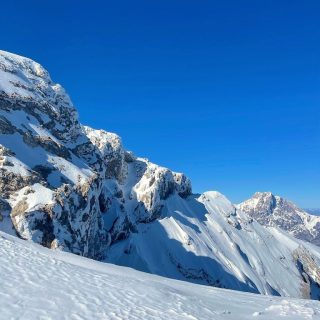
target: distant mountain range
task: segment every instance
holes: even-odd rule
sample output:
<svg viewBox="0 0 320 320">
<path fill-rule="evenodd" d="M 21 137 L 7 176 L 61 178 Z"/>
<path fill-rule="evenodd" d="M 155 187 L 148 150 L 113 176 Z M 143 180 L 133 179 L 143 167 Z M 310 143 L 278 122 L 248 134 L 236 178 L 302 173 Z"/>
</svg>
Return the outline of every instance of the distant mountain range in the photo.
<svg viewBox="0 0 320 320">
<path fill-rule="evenodd" d="M 192 193 L 191 182 L 185 175 L 157 165 L 124 149 L 120 137 L 115 134 L 81 125 L 76 110 L 64 89 L 52 81 L 47 71 L 40 65 L 32 60 L 9 53 L 0 50 L 0 230 L 52 249 L 61 250 L 102 261 L 132 267 L 139 270 L 171 278 L 218 287 L 263 294 L 318 299 L 320 295 L 320 248 L 310 243 L 319 244 L 319 225 L 317 217 L 312 217 L 289 202 L 269 193 L 258 193 L 251 199 L 237 206 L 233 205 L 225 196 L 213 190 L 198 196 Z"/>
<path fill-rule="evenodd" d="M 319 216 L 320 216 L 320 208 L 304 208 L 304 210 L 308 213 L 312 215 Z"/>
<path fill-rule="evenodd" d="M 304 210 L 299 208 L 293 203 L 283 198 L 274 195 L 270 192 L 256 192 L 252 198 L 239 204 L 238 208 L 253 218 L 261 224 L 265 226 L 275 226 L 280 228 L 285 231 L 287 231 L 295 237 L 315 244 L 320 246 L 320 217 L 312 215 Z"/>
</svg>

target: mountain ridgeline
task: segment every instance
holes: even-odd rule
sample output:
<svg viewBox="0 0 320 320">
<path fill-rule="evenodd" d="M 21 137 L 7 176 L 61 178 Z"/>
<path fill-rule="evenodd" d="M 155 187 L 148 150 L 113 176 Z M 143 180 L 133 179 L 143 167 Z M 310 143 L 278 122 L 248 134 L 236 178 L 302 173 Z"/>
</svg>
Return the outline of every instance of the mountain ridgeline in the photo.
<svg viewBox="0 0 320 320">
<path fill-rule="evenodd" d="M 256 192 L 253 197 L 239 204 L 238 208 L 256 220 L 261 224 L 265 226 L 273 226 L 278 227 L 290 233 L 295 237 L 312 243 L 319 246 L 320 244 L 320 217 L 312 215 L 304 210 L 299 208 L 293 203 L 283 198 L 274 195 L 270 192 Z"/>
<path fill-rule="evenodd" d="M 294 222 L 281 219 L 280 209 L 285 208 L 291 214 L 288 204 L 279 204 L 271 197 L 272 202 L 252 207 L 250 202 L 235 206 L 224 196 L 218 192 L 212 191 L 199 195 L 192 194 L 191 181 L 184 175 L 157 165 L 124 149 L 120 138 L 115 134 L 86 127 L 79 123 L 77 111 L 63 88 L 52 81 L 47 71 L 37 62 L 0 50 L 0 230 L 27 240 L 31 240 L 46 247 L 70 252 L 98 260 L 127 266 L 158 275 L 213 286 L 265 294 L 320 299 L 320 251 L 318 247 L 294 237 L 319 244 L 319 238 L 303 228 L 307 223 L 314 224 L 298 214 Z M 291 224 L 300 222 L 298 232 Z"/>
</svg>

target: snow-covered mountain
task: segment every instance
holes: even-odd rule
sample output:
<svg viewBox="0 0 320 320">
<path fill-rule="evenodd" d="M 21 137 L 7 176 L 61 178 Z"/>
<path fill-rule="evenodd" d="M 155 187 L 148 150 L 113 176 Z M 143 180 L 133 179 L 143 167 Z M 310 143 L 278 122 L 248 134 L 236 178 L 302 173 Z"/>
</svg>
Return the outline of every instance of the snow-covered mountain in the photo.
<svg viewBox="0 0 320 320">
<path fill-rule="evenodd" d="M 51 249 L 59 249 L 87 257 L 132 267 L 144 271 L 172 278 L 219 287 L 264 294 L 318 299 L 320 295 L 320 248 L 294 238 L 288 234 L 275 228 L 266 228 L 234 206 L 219 192 L 207 192 L 201 195 L 192 195 L 191 182 L 184 174 L 176 173 L 138 157 L 124 149 L 120 138 L 115 134 L 83 126 L 79 123 L 77 112 L 63 88 L 51 80 L 48 73 L 37 63 L 29 59 L 0 51 L 0 230 L 40 244 Z"/>
<path fill-rule="evenodd" d="M 0 319 L 104 319 L 170 319 L 175 320 L 190 319 L 215 320 L 282 319 L 294 320 L 307 319 L 320 319 L 320 304 L 316 301 L 271 297 L 208 287 L 164 278 L 109 264 L 98 262 L 66 253 L 47 249 L 0 232 L 0 269 L 1 273 L 0 300 Z"/>
<path fill-rule="evenodd" d="M 312 214 L 310 215 L 320 216 L 320 208 L 304 208 L 304 212 L 305 211 L 310 214 Z"/>
<path fill-rule="evenodd" d="M 293 203 L 283 198 L 274 195 L 270 192 L 258 192 L 253 195 L 253 197 L 239 204 L 238 208 L 256 220 L 261 224 L 265 226 L 276 226 L 290 233 L 295 237 L 312 243 L 319 246 L 320 244 L 320 217 L 315 216 L 308 213 L 304 210 L 299 208 Z"/>
</svg>

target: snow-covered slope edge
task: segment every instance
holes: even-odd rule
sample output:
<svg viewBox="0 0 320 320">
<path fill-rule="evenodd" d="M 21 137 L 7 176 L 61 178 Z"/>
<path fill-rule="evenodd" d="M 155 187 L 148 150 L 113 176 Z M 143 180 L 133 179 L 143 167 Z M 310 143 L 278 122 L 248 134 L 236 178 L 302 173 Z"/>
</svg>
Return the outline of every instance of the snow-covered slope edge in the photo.
<svg viewBox="0 0 320 320">
<path fill-rule="evenodd" d="M 207 287 L 168 279 L 135 271 L 131 269 L 98 262 L 66 253 L 51 250 L 23 241 L 0 232 L 0 270 L 1 276 L 0 297 L 0 319 L 111 319 L 203 319 L 213 320 L 228 319 L 232 320 L 257 319 L 289 319 L 293 320 L 308 319 L 320 319 L 320 303 L 313 301 L 270 297 Z"/>
<path fill-rule="evenodd" d="M 319 285 L 320 281 L 320 252 L 319 248 L 294 238 L 278 229 L 264 227 L 248 216 L 235 208 L 226 197 L 217 192 L 207 192 L 200 196 L 189 196 L 185 200 L 176 195 L 172 195 L 167 199 L 161 212 L 161 218 L 149 223 L 137 225 L 135 232 L 125 239 L 112 245 L 108 250 L 106 260 L 114 263 L 133 267 L 140 270 L 164 276 L 220 287 L 265 294 L 319 299 L 320 295 Z"/>
<path fill-rule="evenodd" d="M 320 217 L 315 216 L 298 207 L 293 203 L 279 196 L 274 195 L 270 192 L 258 192 L 253 195 L 254 196 L 238 205 L 238 208 L 255 219 L 261 224 L 265 226 L 276 226 L 288 232 L 297 238 L 307 241 L 319 246 L 320 244 Z"/>
<path fill-rule="evenodd" d="M 320 216 L 320 208 L 304 208 L 303 210 L 308 213 L 315 216 Z"/>
</svg>

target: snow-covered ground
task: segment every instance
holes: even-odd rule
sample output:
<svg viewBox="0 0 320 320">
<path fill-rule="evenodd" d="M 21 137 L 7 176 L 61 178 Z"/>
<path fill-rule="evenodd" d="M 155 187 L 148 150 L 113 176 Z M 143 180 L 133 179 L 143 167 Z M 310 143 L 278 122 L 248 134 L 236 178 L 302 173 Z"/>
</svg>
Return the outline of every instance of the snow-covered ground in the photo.
<svg viewBox="0 0 320 320">
<path fill-rule="evenodd" d="M 47 249 L 37 245 L 0 232 L 0 272 L 1 276 L 0 297 L 0 319 L 134 319 L 208 319 L 212 320 L 227 319 L 320 319 L 320 303 L 315 301 L 273 297 L 232 291 L 193 284 L 143 273 L 127 268 L 99 262 L 67 253 Z"/>
</svg>

